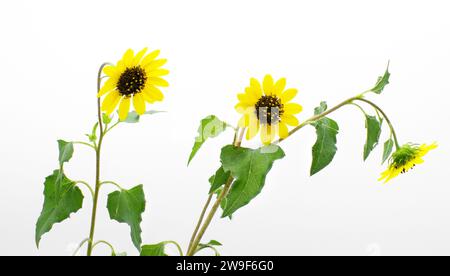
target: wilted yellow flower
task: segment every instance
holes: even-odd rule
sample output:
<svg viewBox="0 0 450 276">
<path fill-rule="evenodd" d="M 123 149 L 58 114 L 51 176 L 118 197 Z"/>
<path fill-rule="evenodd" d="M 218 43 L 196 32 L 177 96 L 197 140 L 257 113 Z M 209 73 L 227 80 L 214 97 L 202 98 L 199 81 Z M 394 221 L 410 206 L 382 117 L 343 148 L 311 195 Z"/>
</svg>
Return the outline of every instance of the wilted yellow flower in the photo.
<svg viewBox="0 0 450 276">
<path fill-rule="evenodd" d="M 250 81 L 250 86 L 245 89 L 245 93 L 238 94 L 239 102 L 235 108 L 242 116 L 239 122 L 239 126 L 243 128 L 247 127 L 246 138 L 249 140 L 256 136 L 260 130 L 261 141 L 266 145 L 271 143 L 277 135 L 281 138 L 286 138 L 289 134 L 288 126 L 299 126 L 299 121 L 294 115 L 302 112 L 302 106 L 295 103 L 290 103 L 298 93 L 298 89 L 285 89 L 286 85 L 286 78 L 281 78 L 275 83 L 271 75 L 266 75 L 261 86 L 260 82 L 253 78 Z"/>
<path fill-rule="evenodd" d="M 132 49 L 127 50 L 120 61 L 115 65 L 106 66 L 102 71 L 108 78 L 98 93 L 98 97 L 106 96 L 101 106 L 102 111 L 109 115 L 119 106 L 119 116 L 120 120 L 125 120 L 129 113 L 131 102 L 133 102 L 133 106 L 137 113 L 141 115 L 145 113 L 146 109 L 146 103 L 152 103 L 163 100 L 164 96 L 159 87 L 166 87 L 170 84 L 161 77 L 169 74 L 169 70 L 160 68 L 166 63 L 167 59 L 156 59 L 159 54 L 159 50 L 154 51 L 146 55 L 147 48 L 145 48 L 135 55 Z"/>
<path fill-rule="evenodd" d="M 382 173 L 378 181 L 384 181 L 385 183 L 401 174 L 406 173 L 417 165 L 424 163 L 423 157 L 431 150 L 437 148 L 437 143 L 432 143 L 434 144 L 428 145 L 424 144 L 419 146 L 420 145 L 407 144 L 403 146 L 394 153 L 393 154 L 389 162 L 389 166 L 387 170 Z"/>
</svg>

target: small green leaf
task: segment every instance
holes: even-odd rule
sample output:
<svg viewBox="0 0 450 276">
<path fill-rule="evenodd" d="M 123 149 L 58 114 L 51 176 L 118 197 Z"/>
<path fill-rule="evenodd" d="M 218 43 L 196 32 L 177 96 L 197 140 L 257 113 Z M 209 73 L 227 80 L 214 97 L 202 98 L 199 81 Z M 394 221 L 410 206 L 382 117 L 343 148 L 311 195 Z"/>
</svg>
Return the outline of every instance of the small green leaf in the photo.
<svg viewBox="0 0 450 276">
<path fill-rule="evenodd" d="M 368 91 L 371 91 L 377 94 L 381 94 L 383 91 L 385 87 L 385 86 L 389 84 L 390 75 L 392 75 L 389 72 L 389 64 L 388 62 L 387 68 L 384 74 L 384 75 L 379 77 L 375 86 L 371 89 Z"/>
<path fill-rule="evenodd" d="M 131 236 L 134 246 L 139 250 L 142 242 L 141 237 L 141 232 L 140 224 L 142 220 L 141 216 L 145 209 L 146 202 L 142 185 L 139 185 L 129 190 L 116 191 L 108 195 L 107 208 L 109 212 L 110 218 L 117 221 L 121 223 L 126 223 L 130 226 L 131 230 Z"/>
<path fill-rule="evenodd" d="M 59 170 L 55 170 L 52 175 L 48 176 L 45 181 L 44 198 L 44 206 L 36 224 L 35 242 L 38 247 L 42 236 L 43 235 L 51 230 L 54 224 L 61 222 L 70 217 L 70 214 L 76 212 L 82 208 L 83 199 L 83 195 L 80 189 Z"/>
<path fill-rule="evenodd" d="M 141 116 L 134 111 L 133 111 L 129 113 L 127 119 L 121 122 L 128 123 L 137 123 L 141 120 L 140 119 Z M 158 113 L 162 113 L 165 111 L 159 111 L 152 110 L 145 112 L 144 115 L 150 115 Z"/>
<path fill-rule="evenodd" d="M 366 115 L 366 122 L 367 136 L 366 143 L 364 147 L 364 160 L 366 160 L 372 151 L 377 145 L 381 134 L 381 130 L 382 120 L 381 122 L 374 116 Z"/>
<path fill-rule="evenodd" d="M 215 240 L 211 240 L 208 244 L 208 245 L 217 246 L 221 246 L 223 245 L 219 242 Z"/>
<path fill-rule="evenodd" d="M 220 120 L 214 115 L 211 115 L 201 120 L 198 130 L 198 135 L 195 140 L 195 142 L 188 160 L 188 166 L 196 154 L 208 138 L 214 138 L 216 137 L 225 131 L 227 127 L 227 123 Z"/>
<path fill-rule="evenodd" d="M 112 120 L 112 117 L 111 117 L 105 113 L 102 113 L 102 120 L 104 124 L 110 124 Z"/>
<path fill-rule="evenodd" d="M 72 142 L 67 142 L 62 140 L 58 140 L 59 156 L 59 163 L 61 168 L 62 168 L 64 163 L 70 161 L 71 157 L 72 158 L 74 151 L 74 147 Z"/>
<path fill-rule="evenodd" d="M 90 142 L 96 142 L 97 140 L 97 134 L 98 124 L 99 126 L 98 122 L 96 123 L 95 123 L 91 132 L 91 134 L 86 134 L 86 135 L 88 138 Z"/>
<path fill-rule="evenodd" d="M 312 163 L 310 171 L 311 176 L 317 173 L 323 169 L 331 163 L 337 151 L 337 135 L 339 132 L 339 127 L 337 123 L 333 120 L 329 118 L 325 117 L 311 124 L 315 127 L 317 136 L 317 140 L 312 149 Z M 327 110 L 326 102 L 321 102 L 320 106 L 315 109 L 315 115 L 321 114 Z"/>
<path fill-rule="evenodd" d="M 230 172 L 225 172 L 223 169 L 223 167 L 220 167 L 215 174 L 209 180 L 211 187 L 209 193 L 210 194 L 214 192 L 224 185 L 229 178 L 230 176 Z"/>
<path fill-rule="evenodd" d="M 255 150 L 247 148 L 239 148 L 231 145 L 223 147 L 221 154 L 221 160 L 224 171 L 228 172 L 228 170 L 235 179 L 235 180 L 227 196 L 226 195 L 227 202 L 222 217 L 227 217 L 231 215 L 236 211 L 247 204 L 261 192 L 264 186 L 266 177 L 276 160 L 282 159 L 285 155 L 282 149 L 278 146 L 272 146 L 260 148 Z"/>
<path fill-rule="evenodd" d="M 383 155 L 382 164 L 384 164 L 390 156 L 392 152 L 394 144 L 394 141 L 391 139 L 390 139 L 386 141 L 384 145 Z"/>
<path fill-rule="evenodd" d="M 166 256 L 165 251 L 165 247 L 166 243 L 164 242 L 162 242 L 157 244 L 151 245 L 145 245 L 141 247 L 140 257 L 141 256 Z"/>
</svg>

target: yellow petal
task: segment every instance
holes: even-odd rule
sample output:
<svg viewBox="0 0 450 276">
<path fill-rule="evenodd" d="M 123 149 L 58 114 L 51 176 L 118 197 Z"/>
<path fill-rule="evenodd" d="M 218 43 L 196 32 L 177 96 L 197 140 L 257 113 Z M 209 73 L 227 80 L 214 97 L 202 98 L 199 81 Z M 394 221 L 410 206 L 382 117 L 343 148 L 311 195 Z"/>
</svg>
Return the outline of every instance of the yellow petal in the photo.
<svg viewBox="0 0 450 276">
<path fill-rule="evenodd" d="M 131 65 L 132 63 L 132 61 L 134 57 L 134 51 L 132 49 L 128 49 L 125 53 L 122 58 L 122 61 L 125 67 L 127 67 Z"/>
<path fill-rule="evenodd" d="M 264 145 L 269 145 L 274 139 L 275 135 L 275 131 L 273 126 L 270 126 L 266 124 L 262 126 L 261 131 L 261 140 Z"/>
<path fill-rule="evenodd" d="M 167 59 L 157 59 L 159 60 L 154 60 L 149 62 L 149 63 L 145 65 L 143 64 L 142 66 L 147 69 L 146 70 L 150 71 L 158 68 L 166 64 L 167 63 Z"/>
<path fill-rule="evenodd" d="M 130 107 L 130 97 L 123 97 L 121 103 L 120 101 L 119 112 L 119 118 L 122 122 L 123 121 L 127 119 Z"/>
<path fill-rule="evenodd" d="M 289 131 L 287 125 L 284 123 L 280 122 L 279 125 L 279 137 L 283 139 L 287 138 L 289 135 Z"/>
<path fill-rule="evenodd" d="M 97 95 L 97 97 L 101 97 L 111 91 L 115 89 L 116 87 L 116 82 L 114 80 L 110 78 L 104 84 L 100 90 Z"/>
<path fill-rule="evenodd" d="M 137 53 L 135 57 L 134 57 L 132 62 L 132 66 L 136 66 L 140 63 L 148 48 L 145 48 L 143 49 Z"/>
<path fill-rule="evenodd" d="M 289 103 L 284 105 L 284 111 L 288 114 L 296 114 L 300 113 L 303 109 L 301 105 L 294 103 Z"/>
<path fill-rule="evenodd" d="M 116 76 L 117 74 L 117 68 L 114 66 L 110 65 L 103 67 L 103 73 L 108 76 L 111 77 Z"/>
<path fill-rule="evenodd" d="M 272 95 L 273 93 L 273 88 L 274 84 L 273 83 L 273 79 L 271 75 L 267 75 L 264 77 L 263 84 L 263 88 L 266 96 L 267 95 Z"/>
<path fill-rule="evenodd" d="M 168 87 L 169 85 L 169 83 L 165 80 L 161 78 L 157 77 L 149 77 L 148 79 L 148 83 L 150 83 L 150 84 L 162 87 Z"/>
<path fill-rule="evenodd" d="M 148 75 L 153 77 L 157 77 L 164 76 L 169 74 L 169 70 L 163 69 L 155 69 L 157 70 L 152 70 L 148 72 Z"/>
<path fill-rule="evenodd" d="M 260 82 L 256 79 L 255 78 L 251 78 L 250 81 L 250 85 L 251 91 L 254 95 L 253 96 L 258 99 L 262 97 L 262 90 Z"/>
<path fill-rule="evenodd" d="M 286 86 L 286 79 L 284 78 L 280 78 L 282 79 L 279 79 L 276 83 L 274 87 L 274 91 L 273 91 L 275 95 L 280 96 L 284 90 Z"/>
<path fill-rule="evenodd" d="M 144 99 L 140 92 L 138 94 L 133 95 L 133 104 L 136 111 L 139 115 L 143 115 L 145 112 L 146 107 Z"/>
<path fill-rule="evenodd" d="M 105 112 L 108 116 L 109 115 L 114 111 L 118 104 L 121 98 L 121 96 L 119 92 L 117 91 L 112 91 L 111 93 L 106 96 L 102 103 L 101 110 Z"/>
<path fill-rule="evenodd" d="M 288 89 L 282 93 L 281 98 L 281 99 L 283 103 L 287 103 L 294 99 L 296 96 L 298 92 L 298 90 L 296 89 Z"/>
<path fill-rule="evenodd" d="M 251 114 L 250 116 L 250 120 L 246 135 L 246 139 L 249 140 L 253 139 L 258 133 L 260 128 L 260 125 L 258 120 L 255 114 Z"/>
<path fill-rule="evenodd" d="M 164 98 L 164 96 L 160 89 L 150 85 L 151 86 L 146 87 L 143 93 L 144 100 L 150 103 L 153 103 L 157 101 L 162 101 Z"/>
<path fill-rule="evenodd" d="M 298 120 L 295 116 L 288 114 L 284 114 L 281 116 L 281 120 L 282 122 L 287 124 L 287 125 L 295 127 L 299 125 L 299 121 Z"/>
<path fill-rule="evenodd" d="M 146 56 L 142 59 L 141 64 L 144 68 L 145 67 L 152 61 L 160 54 L 160 50 L 156 50 L 152 52 Z"/>
</svg>

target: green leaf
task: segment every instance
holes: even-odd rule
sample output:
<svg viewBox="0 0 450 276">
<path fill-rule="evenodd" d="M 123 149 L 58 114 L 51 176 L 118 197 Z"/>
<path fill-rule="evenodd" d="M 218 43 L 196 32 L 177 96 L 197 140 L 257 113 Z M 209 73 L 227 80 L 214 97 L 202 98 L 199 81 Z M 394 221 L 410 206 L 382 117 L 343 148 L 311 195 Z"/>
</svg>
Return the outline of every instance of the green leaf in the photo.
<svg viewBox="0 0 450 276">
<path fill-rule="evenodd" d="M 315 127 L 317 136 L 317 140 L 312 149 L 312 163 L 310 171 L 311 176 L 317 173 L 323 169 L 331 163 L 337 151 L 337 135 L 339 132 L 339 127 L 337 123 L 333 120 L 326 117 L 311 124 Z M 315 115 L 321 114 L 327 110 L 327 106 L 325 102 L 321 102 L 320 106 L 315 109 Z"/>
<path fill-rule="evenodd" d="M 127 255 L 127 253 L 125 252 L 121 252 L 117 253 L 113 252 L 112 255 L 114 257 L 126 257 Z"/>
<path fill-rule="evenodd" d="M 166 243 L 164 242 L 162 242 L 157 244 L 151 245 L 146 245 L 142 246 L 140 254 L 140 256 L 166 256 L 165 251 L 165 247 Z"/>
<path fill-rule="evenodd" d="M 54 224 L 61 222 L 70 217 L 70 214 L 76 212 L 82 208 L 83 198 L 83 194 L 73 181 L 69 180 L 63 173 L 58 170 L 55 170 L 52 175 L 48 176 L 45 181 L 44 196 L 44 203 L 43 208 L 36 224 L 35 240 L 38 248 L 42 235 L 50 231 Z"/>
<path fill-rule="evenodd" d="M 200 125 L 198 129 L 198 135 L 195 140 L 195 142 L 188 160 L 188 166 L 192 160 L 195 156 L 199 150 L 208 138 L 214 138 L 216 137 L 225 131 L 227 127 L 227 123 L 220 120 L 214 115 L 211 115 L 201 120 Z"/>
<path fill-rule="evenodd" d="M 127 119 L 121 122 L 128 123 L 137 123 L 141 120 L 140 119 L 141 116 L 134 111 L 130 112 L 129 113 Z M 158 111 L 152 110 L 144 113 L 144 115 L 150 115 L 158 113 L 162 113 L 165 111 Z"/>
<path fill-rule="evenodd" d="M 88 138 L 90 142 L 96 142 L 97 140 L 97 134 L 98 124 L 99 126 L 98 122 L 96 123 L 95 123 L 91 132 L 91 134 L 86 134 L 86 135 Z M 105 115 L 104 113 L 103 115 Z"/>
<path fill-rule="evenodd" d="M 375 86 L 371 89 L 368 91 L 371 91 L 377 94 L 381 94 L 383 91 L 385 87 L 385 86 L 389 84 L 390 75 L 392 75 L 389 72 L 389 64 L 388 62 L 387 68 L 384 74 L 384 75 L 379 77 Z"/>
<path fill-rule="evenodd" d="M 71 157 L 72 158 L 74 151 L 74 147 L 72 142 L 67 142 L 62 140 L 58 140 L 59 156 L 59 160 L 60 168 L 62 168 L 64 163 L 70 161 Z"/>
<path fill-rule="evenodd" d="M 102 113 L 102 120 L 104 124 L 110 124 L 112 120 L 112 117 L 111 117 L 105 113 Z"/>
<path fill-rule="evenodd" d="M 278 146 L 274 145 L 257 149 L 241 148 L 230 145 L 223 148 L 221 154 L 221 160 L 224 171 L 231 172 L 231 174 L 235 179 L 231 189 L 226 197 L 227 201 L 222 217 L 227 217 L 231 215 L 236 211 L 247 204 L 260 193 L 264 186 L 266 177 L 276 160 L 282 159 L 285 155 L 282 149 Z"/>
<path fill-rule="evenodd" d="M 377 146 L 381 132 L 381 127 L 382 121 L 380 121 L 374 116 L 366 115 L 366 122 L 367 136 L 366 143 L 364 147 L 364 160 L 366 160 L 374 148 Z"/>
<path fill-rule="evenodd" d="M 134 246 L 139 250 L 142 242 L 141 237 L 141 232 L 140 224 L 142 220 L 141 216 L 145 209 L 146 202 L 142 185 L 139 185 L 129 190 L 116 191 L 108 195 L 107 208 L 109 212 L 110 218 L 117 221 L 121 223 L 126 223 L 130 226 L 131 230 L 131 236 Z"/>
<path fill-rule="evenodd" d="M 390 156 L 392 152 L 394 144 L 394 141 L 391 139 L 390 139 L 386 141 L 384 145 L 383 155 L 382 164 L 384 164 Z"/>
<path fill-rule="evenodd" d="M 222 166 L 217 171 L 209 180 L 211 187 L 209 193 L 210 194 L 216 191 L 226 183 L 230 176 L 230 172 L 225 172 Z"/>
<path fill-rule="evenodd" d="M 208 245 L 217 246 L 221 246 L 223 245 L 219 242 L 215 240 L 211 240 L 208 244 Z"/>
</svg>

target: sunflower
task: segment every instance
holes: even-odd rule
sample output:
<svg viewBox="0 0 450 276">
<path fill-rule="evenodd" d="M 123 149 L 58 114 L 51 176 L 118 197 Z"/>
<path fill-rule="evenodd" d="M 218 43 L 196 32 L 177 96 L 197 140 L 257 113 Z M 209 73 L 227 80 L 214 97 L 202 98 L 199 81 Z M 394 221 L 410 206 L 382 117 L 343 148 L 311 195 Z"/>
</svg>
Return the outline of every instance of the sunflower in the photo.
<svg viewBox="0 0 450 276">
<path fill-rule="evenodd" d="M 170 84 L 161 77 L 169 74 L 169 70 L 160 68 L 166 63 L 167 59 L 156 59 L 159 54 L 159 50 L 154 51 L 146 55 L 147 49 L 146 47 L 135 55 L 132 49 L 127 50 L 120 61 L 115 65 L 108 65 L 102 70 L 108 79 L 101 88 L 98 94 L 99 98 L 106 95 L 100 109 L 109 115 L 119 106 L 119 117 L 122 122 L 127 118 L 130 109 L 131 101 L 136 112 L 141 115 L 146 112 L 146 103 L 152 103 L 163 100 L 164 96 L 159 87 L 166 87 Z"/>
<path fill-rule="evenodd" d="M 437 148 L 437 144 L 435 143 L 430 145 L 422 144 L 424 145 L 407 144 L 403 146 L 394 153 L 390 159 L 389 165 L 388 169 L 381 174 L 379 181 L 384 181 L 386 183 L 401 174 L 403 174 L 414 168 L 415 166 L 424 162 L 423 157 L 431 150 Z"/>
<path fill-rule="evenodd" d="M 289 134 L 288 126 L 294 127 L 299 125 L 299 121 L 294 115 L 302 112 L 302 105 L 289 102 L 294 99 L 299 90 L 293 88 L 285 89 L 286 85 L 286 79 L 282 78 L 275 82 L 271 75 L 266 75 L 262 84 L 253 77 L 250 81 L 250 86 L 245 89 L 245 93 L 238 94 L 239 103 L 235 107 L 236 111 L 243 115 L 239 121 L 239 127 L 247 129 L 246 137 L 248 141 L 253 138 L 260 132 L 261 140 L 263 144 L 267 145 L 271 143 L 277 135 L 284 140 Z"/>
</svg>

